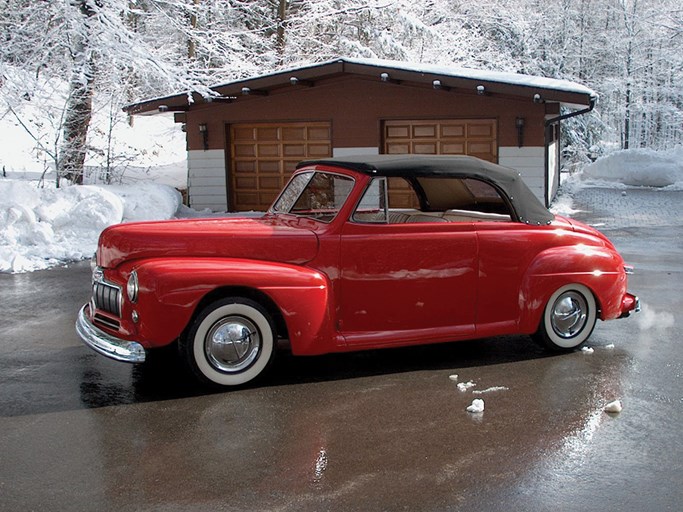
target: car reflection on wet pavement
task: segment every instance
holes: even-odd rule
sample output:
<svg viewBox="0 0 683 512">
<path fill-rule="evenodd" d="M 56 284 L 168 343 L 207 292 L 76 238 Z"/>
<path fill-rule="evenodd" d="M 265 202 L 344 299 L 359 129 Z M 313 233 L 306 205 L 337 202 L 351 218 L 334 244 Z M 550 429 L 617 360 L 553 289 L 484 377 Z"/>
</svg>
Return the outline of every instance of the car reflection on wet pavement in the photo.
<svg viewBox="0 0 683 512">
<path fill-rule="evenodd" d="M 681 501 L 683 395 L 681 341 L 683 227 L 664 223 L 640 228 L 623 224 L 603 227 L 627 261 L 637 267 L 628 287 L 643 299 L 643 312 L 627 320 L 599 323 L 588 344 L 594 351 L 549 355 L 525 337 L 509 337 L 431 346 L 304 358 L 281 357 L 271 375 L 258 386 L 218 394 L 195 386 L 169 353 L 139 368 L 102 359 L 80 344 L 73 329 L 75 313 L 88 296 L 89 268 L 87 262 L 34 274 L 0 275 L 3 314 L 0 320 L 0 510 L 550 510 L 675 510 Z M 657 191 L 628 192 L 634 208 L 656 210 Z M 620 414 L 607 414 L 602 407 L 619 398 L 625 407 Z M 471 414 L 465 410 L 477 398 L 485 401 L 485 411 Z M 461 391 L 456 384 L 470 381 L 475 385 Z"/>
</svg>

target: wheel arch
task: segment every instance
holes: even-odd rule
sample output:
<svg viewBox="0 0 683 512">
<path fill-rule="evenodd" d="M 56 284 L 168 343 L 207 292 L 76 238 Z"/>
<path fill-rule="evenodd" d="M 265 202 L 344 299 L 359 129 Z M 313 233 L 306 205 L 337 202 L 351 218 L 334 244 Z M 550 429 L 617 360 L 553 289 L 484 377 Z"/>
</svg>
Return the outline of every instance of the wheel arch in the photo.
<svg viewBox="0 0 683 512">
<path fill-rule="evenodd" d="M 554 292 L 564 286 L 572 284 L 582 285 L 590 291 L 595 301 L 599 320 L 611 318 L 616 307 L 616 297 L 620 302 L 622 294 L 620 290 L 625 287 L 625 276 L 623 268 L 623 261 L 616 252 L 606 247 L 578 245 L 554 247 L 539 253 L 529 266 L 520 287 L 519 298 L 520 317 L 519 322 L 521 331 L 527 334 L 534 333 L 542 318 L 543 309 Z"/>
<path fill-rule="evenodd" d="M 240 297 L 250 299 L 264 307 L 273 320 L 278 337 L 283 338 L 288 338 L 288 329 L 282 312 L 276 303 L 268 294 L 261 290 L 256 288 L 245 286 L 219 286 L 206 293 L 198 302 L 188 323 L 187 330 L 201 312 L 209 305 L 219 300 L 232 297 Z"/>
<path fill-rule="evenodd" d="M 330 280 L 323 272 L 307 267 L 277 262 L 224 258 L 160 258 L 138 262 L 135 267 L 140 285 L 140 297 L 136 306 L 140 316 L 139 331 L 141 338 L 152 340 L 150 348 L 168 344 L 184 334 L 200 313 L 211 303 L 230 296 L 247 298 L 263 306 L 271 317 L 278 336 L 289 338 L 293 352 L 304 354 L 331 352 L 335 345 L 334 326 L 331 313 L 334 309 Z"/>
</svg>

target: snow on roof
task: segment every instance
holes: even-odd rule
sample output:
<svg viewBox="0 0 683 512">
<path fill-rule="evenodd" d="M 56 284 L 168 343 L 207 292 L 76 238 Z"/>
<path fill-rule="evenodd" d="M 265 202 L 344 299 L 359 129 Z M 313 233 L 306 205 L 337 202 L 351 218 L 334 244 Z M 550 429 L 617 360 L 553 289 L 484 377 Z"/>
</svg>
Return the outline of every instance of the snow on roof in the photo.
<svg viewBox="0 0 683 512">
<path fill-rule="evenodd" d="M 509 72 L 503 72 L 451 66 L 394 61 L 377 59 L 346 58 L 341 60 L 351 63 L 377 67 L 388 67 L 412 72 L 436 74 L 457 78 L 477 80 L 521 86 L 555 90 L 592 96 L 597 96 L 596 92 L 589 88 L 571 81 Z"/>
<path fill-rule="evenodd" d="M 255 80 L 266 79 L 285 75 L 289 81 L 289 75 L 306 70 L 310 70 L 336 64 L 347 64 L 408 72 L 420 74 L 430 74 L 459 79 L 498 83 L 508 85 L 548 90 L 587 96 L 592 99 L 597 98 L 597 93 L 588 87 L 568 80 L 558 79 L 508 72 L 494 71 L 460 67 L 377 59 L 351 58 L 344 57 L 322 62 L 304 64 L 284 69 L 280 69 L 254 77 L 236 80 L 211 86 L 213 90 L 234 86 Z M 186 96 L 189 104 L 193 102 L 191 93 L 186 92 L 166 96 L 148 99 L 125 107 L 125 110 L 132 110 L 137 106 Z"/>
</svg>

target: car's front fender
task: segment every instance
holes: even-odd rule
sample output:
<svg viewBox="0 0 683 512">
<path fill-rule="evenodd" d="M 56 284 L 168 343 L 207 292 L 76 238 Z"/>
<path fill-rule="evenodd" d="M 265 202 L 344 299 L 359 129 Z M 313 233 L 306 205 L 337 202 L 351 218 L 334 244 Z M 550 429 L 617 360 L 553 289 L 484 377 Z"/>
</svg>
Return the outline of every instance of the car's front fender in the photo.
<svg viewBox="0 0 683 512">
<path fill-rule="evenodd" d="M 330 316 L 332 296 L 327 276 L 318 271 L 305 267 L 275 262 L 225 258 L 156 258 L 137 261 L 133 266 L 138 275 L 139 293 L 137 303 L 133 306 L 137 313 L 138 319 L 136 326 L 138 337 L 148 348 L 168 344 L 179 336 L 188 325 L 202 299 L 216 290 L 223 288 L 253 289 L 268 296 L 279 309 L 286 324 L 293 352 L 303 354 L 323 353 L 329 351 L 329 347 L 320 346 L 320 343 L 334 343 L 335 339 Z"/>
<path fill-rule="evenodd" d="M 535 257 L 526 271 L 519 294 L 520 322 L 520 332 L 533 333 L 538 326 L 543 309 L 552 294 L 562 286 L 574 283 L 582 284 L 593 292 L 600 311 L 600 318 L 604 320 L 618 317 L 621 313 L 623 298 L 626 292 L 626 278 L 623 259 L 615 250 L 607 247 L 579 244 L 575 246 L 563 246 L 546 249 Z"/>
</svg>

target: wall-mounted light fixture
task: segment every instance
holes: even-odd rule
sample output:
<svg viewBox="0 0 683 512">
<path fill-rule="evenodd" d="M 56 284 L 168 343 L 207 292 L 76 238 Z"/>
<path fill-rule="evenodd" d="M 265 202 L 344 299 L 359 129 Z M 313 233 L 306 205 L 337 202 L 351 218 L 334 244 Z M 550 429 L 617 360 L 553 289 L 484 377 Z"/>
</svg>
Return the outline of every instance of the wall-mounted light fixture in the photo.
<svg viewBox="0 0 683 512">
<path fill-rule="evenodd" d="M 540 94 L 539 95 L 538 93 L 533 96 L 533 102 L 539 104 L 543 102 L 543 100 Z"/>
<path fill-rule="evenodd" d="M 515 120 L 515 125 L 517 129 L 518 145 L 520 148 L 523 146 L 524 132 L 525 122 L 525 118 L 523 117 L 517 117 Z"/>
<path fill-rule="evenodd" d="M 478 95 L 484 95 L 485 93 L 485 87 L 482 85 L 478 85 L 476 89 Z"/>
<path fill-rule="evenodd" d="M 207 124 L 203 123 L 202 123 L 198 125 L 199 132 L 201 133 L 203 141 L 203 148 L 205 151 L 209 149 L 208 140 L 208 129 Z"/>
</svg>

